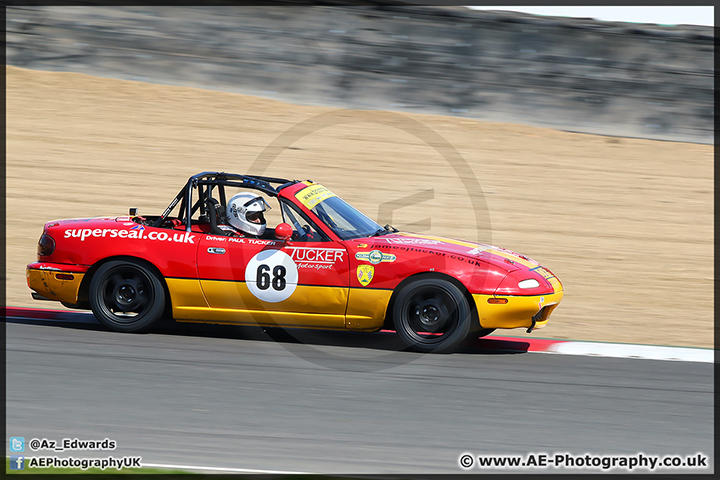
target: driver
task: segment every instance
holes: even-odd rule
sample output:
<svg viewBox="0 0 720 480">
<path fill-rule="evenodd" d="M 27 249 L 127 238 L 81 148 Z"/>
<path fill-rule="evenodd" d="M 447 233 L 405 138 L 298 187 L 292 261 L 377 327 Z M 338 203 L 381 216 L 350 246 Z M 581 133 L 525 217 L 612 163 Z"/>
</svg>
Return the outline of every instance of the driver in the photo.
<svg viewBox="0 0 720 480">
<path fill-rule="evenodd" d="M 261 196 L 248 192 L 244 192 L 234 195 L 227 204 L 227 222 L 234 228 L 246 235 L 258 237 L 262 236 L 266 228 L 266 221 L 262 212 L 272 208 Z"/>
</svg>

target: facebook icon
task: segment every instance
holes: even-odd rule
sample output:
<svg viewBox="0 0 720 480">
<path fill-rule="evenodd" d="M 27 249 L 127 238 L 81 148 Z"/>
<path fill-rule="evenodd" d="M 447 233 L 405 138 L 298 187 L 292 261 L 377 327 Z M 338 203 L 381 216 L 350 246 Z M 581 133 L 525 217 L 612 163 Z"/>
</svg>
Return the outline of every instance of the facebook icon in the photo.
<svg viewBox="0 0 720 480">
<path fill-rule="evenodd" d="M 10 469 L 13 470 L 24 470 L 25 465 L 24 462 L 24 456 L 17 455 L 13 455 L 11 456 L 10 457 Z"/>
</svg>

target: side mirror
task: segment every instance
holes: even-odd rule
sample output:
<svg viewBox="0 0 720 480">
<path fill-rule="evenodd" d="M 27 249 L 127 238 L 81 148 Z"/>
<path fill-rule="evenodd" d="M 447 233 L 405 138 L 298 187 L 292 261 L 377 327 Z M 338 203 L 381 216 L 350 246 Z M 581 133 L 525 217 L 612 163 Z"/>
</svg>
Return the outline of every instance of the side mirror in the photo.
<svg viewBox="0 0 720 480">
<path fill-rule="evenodd" d="M 291 238 L 293 231 L 292 227 L 286 223 L 280 223 L 275 229 L 275 236 L 277 239 L 285 241 Z"/>
</svg>

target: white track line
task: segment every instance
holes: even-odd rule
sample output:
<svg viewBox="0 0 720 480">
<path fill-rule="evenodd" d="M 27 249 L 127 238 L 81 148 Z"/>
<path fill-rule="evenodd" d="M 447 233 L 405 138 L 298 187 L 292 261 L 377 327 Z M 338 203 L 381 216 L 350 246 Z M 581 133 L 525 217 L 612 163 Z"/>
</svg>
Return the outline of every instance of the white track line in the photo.
<svg viewBox="0 0 720 480">
<path fill-rule="evenodd" d="M 650 359 L 659 360 L 714 363 L 714 350 L 707 349 L 626 344 L 599 343 L 570 341 L 550 345 L 546 352 L 570 355 L 600 356 L 605 357 Z"/>
<path fill-rule="evenodd" d="M 253 469 L 216 467 L 180 465 L 159 464 L 140 462 L 142 467 L 160 468 L 182 470 L 196 470 L 218 472 L 245 473 L 266 474 L 306 475 L 310 475 L 313 473 L 307 472 L 286 471 Z"/>
</svg>

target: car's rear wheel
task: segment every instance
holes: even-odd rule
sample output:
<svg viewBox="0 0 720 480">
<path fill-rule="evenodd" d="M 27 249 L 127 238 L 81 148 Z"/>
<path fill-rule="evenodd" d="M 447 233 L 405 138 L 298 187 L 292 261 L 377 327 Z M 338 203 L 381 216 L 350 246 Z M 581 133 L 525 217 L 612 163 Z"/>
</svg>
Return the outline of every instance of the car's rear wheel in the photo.
<svg viewBox="0 0 720 480">
<path fill-rule="evenodd" d="M 402 340 L 414 350 L 425 352 L 445 353 L 451 351 L 463 343 L 471 331 L 472 319 L 470 306 L 462 291 L 452 283 L 446 280 L 434 278 L 427 278 L 414 281 L 403 288 L 399 293 L 394 305 L 392 314 L 396 331 Z"/>
<path fill-rule="evenodd" d="M 145 332 L 162 317 L 165 304 L 165 294 L 162 283 L 154 273 L 143 263 L 132 259 L 110 261 L 102 265 L 93 276 L 90 286 L 90 306 L 96 318 L 110 329 L 122 332 Z"/>
</svg>

